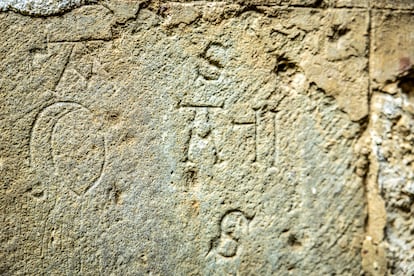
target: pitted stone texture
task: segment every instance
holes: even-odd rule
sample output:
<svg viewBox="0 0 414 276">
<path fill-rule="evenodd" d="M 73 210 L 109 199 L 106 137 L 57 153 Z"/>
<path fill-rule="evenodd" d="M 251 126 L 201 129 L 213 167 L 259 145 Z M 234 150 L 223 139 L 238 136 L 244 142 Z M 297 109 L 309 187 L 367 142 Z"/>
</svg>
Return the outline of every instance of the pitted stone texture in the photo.
<svg viewBox="0 0 414 276">
<path fill-rule="evenodd" d="M 414 37 L 412 29 L 414 22 L 414 12 L 374 11 L 372 23 L 372 56 L 370 62 L 370 69 L 372 73 L 372 77 L 374 88 L 384 89 L 388 90 L 392 87 L 385 88 L 388 84 L 392 84 L 400 74 L 410 69 L 414 63 L 414 53 L 412 45 L 414 44 Z M 391 90 L 387 92 L 393 93 Z"/>
<path fill-rule="evenodd" d="M 381 196 L 385 213 L 381 223 L 376 226 L 378 232 L 384 233 L 383 238 L 385 242 L 381 246 L 387 250 L 388 274 L 393 275 L 409 275 L 414 273 L 413 253 L 413 222 L 412 215 L 414 211 L 414 189 L 412 161 L 413 157 L 414 83 L 414 30 L 413 12 L 374 11 L 373 26 L 371 64 L 373 95 L 371 101 L 370 125 L 368 130 L 372 152 L 371 157 L 371 174 L 376 175 L 377 194 Z M 375 275 L 384 275 L 373 268 L 383 266 L 378 262 L 367 263 L 368 270 Z M 370 217 L 376 217 L 375 213 L 381 213 L 380 208 L 370 210 Z M 374 219 L 369 219 L 367 228 L 376 223 Z M 370 191 L 367 198 L 371 198 Z M 374 241 L 381 244 L 379 240 Z"/>
<path fill-rule="evenodd" d="M 399 91 L 396 95 L 382 94 L 374 94 L 372 102 L 373 110 L 372 118 L 373 120 L 373 126 L 371 132 L 372 142 L 375 146 L 375 154 L 378 164 L 378 183 L 381 194 L 384 200 L 387 218 L 386 223 L 384 226 L 385 232 L 384 238 L 387 243 L 388 266 L 390 275 L 409 275 L 414 273 L 413 254 L 414 243 L 412 239 L 413 225 L 412 221 L 414 185 L 413 180 L 412 160 L 414 155 L 411 144 L 413 139 L 413 113 L 409 110 L 413 107 L 412 99 L 408 98 L 403 92 Z"/>
<path fill-rule="evenodd" d="M 1 136 L 0 157 L 2 222 L 0 260 L 2 274 L 97 275 L 359 275 L 362 270 L 361 247 L 364 237 L 366 211 L 364 191 L 365 166 L 358 167 L 355 148 L 364 129 L 364 119 L 368 114 L 368 47 L 369 13 L 362 9 L 310 9 L 317 1 L 305 8 L 253 7 L 237 3 L 166 3 L 150 2 L 144 7 L 108 1 L 104 3 L 79 8 L 55 17 L 33 18 L 14 13 L 0 13 L 0 36 Z M 326 6 L 332 6 L 345 1 L 335 1 Z"/>
<path fill-rule="evenodd" d="M 92 40 L 102 40 L 107 41 L 112 39 L 111 25 L 113 22 L 114 17 L 112 11 L 102 6 L 99 5 L 95 6 L 84 6 L 74 10 L 59 17 L 54 17 L 49 20 L 46 29 L 48 42 L 52 43 L 65 42 L 76 42 Z"/>
<path fill-rule="evenodd" d="M 308 79 L 329 95 L 336 98 L 340 109 L 348 113 L 352 120 L 357 121 L 368 115 L 368 85 L 366 49 L 367 45 L 368 13 L 362 11 L 334 10 L 329 13 L 325 13 L 309 9 L 280 9 L 276 7 L 259 7 L 259 10 L 271 17 L 278 17 L 282 18 L 266 30 L 271 38 L 279 43 L 266 42 L 261 47 L 262 51 L 270 52 L 274 55 L 267 63 L 273 63 L 271 71 L 291 71 L 291 67 L 299 66 Z M 182 5 L 172 3 L 161 6 L 167 18 L 163 25 L 168 28 L 180 25 L 184 26 L 200 20 L 215 22 L 228 15 L 229 11 L 221 6 L 214 6 L 215 16 L 206 9 L 198 5 L 188 7 L 188 14 L 192 16 L 183 21 Z M 254 38 L 253 34 L 266 22 L 258 18 L 250 21 L 246 34 Z M 200 74 L 214 74 L 214 68 L 201 64 Z M 352 89 L 344 91 L 342 87 L 352 87 Z M 226 49 L 226 42 L 220 42 Z M 242 10 L 240 6 L 233 7 Z M 215 17 L 221 14 L 220 18 Z M 209 78 L 213 76 L 203 76 Z"/>
<path fill-rule="evenodd" d="M 46 16 L 61 13 L 72 9 L 89 2 L 84 0 L 0 0 L 0 11 L 4 11 L 11 10 L 30 15 L 37 15 Z"/>
<path fill-rule="evenodd" d="M 410 10 L 414 9 L 414 2 L 411 0 L 378 0 L 376 1 L 371 1 L 371 6 L 377 8 L 400 9 L 403 9 Z"/>
<path fill-rule="evenodd" d="M 368 0 L 337 0 L 333 2 L 336 8 L 337 7 L 358 7 L 363 8 L 368 7 Z"/>
</svg>

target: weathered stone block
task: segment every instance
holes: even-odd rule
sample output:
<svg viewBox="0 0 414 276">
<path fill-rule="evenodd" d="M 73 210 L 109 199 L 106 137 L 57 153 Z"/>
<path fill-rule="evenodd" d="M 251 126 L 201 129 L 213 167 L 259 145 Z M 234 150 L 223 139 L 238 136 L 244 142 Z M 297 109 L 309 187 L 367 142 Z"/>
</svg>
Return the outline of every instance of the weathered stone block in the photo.
<svg viewBox="0 0 414 276">
<path fill-rule="evenodd" d="M 412 180 L 412 135 L 413 131 L 412 126 L 414 82 L 413 62 L 414 58 L 414 18 L 412 12 L 376 11 L 373 14 L 370 72 L 372 77 L 372 90 L 369 135 L 370 145 L 372 149 L 370 170 L 372 177 L 368 182 L 368 208 L 371 217 L 368 221 L 368 235 L 373 239 L 364 243 L 366 248 L 377 248 L 373 250 L 367 250 L 368 254 L 365 264 L 365 269 L 375 275 L 375 273 L 384 274 L 387 266 L 385 262 L 384 249 L 387 249 L 388 265 L 388 274 L 393 275 L 405 275 L 414 273 L 414 265 L 412 259 L 413 244 L 412 239 L 412 218 L 413 194 L 414 188 Z M 380 243 L 384 239 L 386 243 Z"/>
<path fill-rule="evenodd" d="M 147 1 L 4 1 L 0 3 L 0 117 L 1 228 L 0 273 L 6 275 L 312 275 L 404 274 L 412 274 L 412 164 L 413 138 L 413 17 L 410 11 L 394 11 L 382 2 L 369 11 L 367 1 L 346 0 L 193 2 Z"/>
<path fill-rule="evenodd" d="M 411 27 L 414 24 L 413 13 L 411 12 L 375 11 L 373 15 L 373 27 L 371 68 L 373 81 L 375 85 L 380 86 L 386 85 L 396 78 L 400 74 L 411 67 L 414 61 L 414 52 L 412 46 L 414 42 L 414 35 Z"/>
</svg>

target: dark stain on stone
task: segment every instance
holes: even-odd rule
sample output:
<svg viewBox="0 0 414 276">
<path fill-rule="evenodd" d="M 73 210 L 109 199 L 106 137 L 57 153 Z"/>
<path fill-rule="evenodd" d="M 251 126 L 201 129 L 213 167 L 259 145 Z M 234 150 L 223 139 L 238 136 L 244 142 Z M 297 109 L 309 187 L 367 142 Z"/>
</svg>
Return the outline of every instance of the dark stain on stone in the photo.
<svg viewBox="0 0 414 276">
<path fill-rule="evenodd" d="M 401 59 L 400 57 L 399 66 L 399 72 L 404 72 L 410 70 L 410 69 L 412 66 L 410 59 L 411 58 L 406 57 L 402 57 Z"/>
<path fill-rule="evenodd" d="M 409 58 L 401 58 L 400 61 L 400 72 L 398 78 L 398 86 L 402 91 L 404 93 L 408 95 L 410 99 L 414 99 L 414 65 L 412 65 Z"/>
</svg>

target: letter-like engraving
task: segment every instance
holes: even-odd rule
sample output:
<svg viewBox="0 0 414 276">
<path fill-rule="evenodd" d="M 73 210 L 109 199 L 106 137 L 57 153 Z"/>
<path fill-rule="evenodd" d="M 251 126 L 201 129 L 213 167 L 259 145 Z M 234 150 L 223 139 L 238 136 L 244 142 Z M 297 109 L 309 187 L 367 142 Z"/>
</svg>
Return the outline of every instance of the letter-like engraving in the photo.
<svg viewBox="0 0 414 276">
<path fill-rule="evenodd" d="M 248 237 L 249 227 L 251 219 L 246 216 L 241 210 L 230 210 L 223 215 L 223 216 L 220 220 L 219 231 L 219 235 L 212 239 L 209 251 L 206 257 L 206 265 L 204 273 L 207 275 L 238 275 L 243 256 L 244 245 Z"/>
<path fill-rule="evenodd" d="M 211 127 L 208 121 L 209 119 L 208 108 L 198 108 L 193 124 L 192 133 L 189 148 L 188 156 L 188 160 L 192 162 L 199 163 L 203 161 L 204 157 L 204 151 L 207 147 L 206 140 L 211 131 Z"/>
<path fill-rule="evenodd" d="M 221 149 L 221 152 L 228 155 L 222 154 L 223 159 L 230 159 L 234 162 L 241 162 L 237 164 L 240 165 L 247 163 L 255 162 L 257 153 L 257 126 L 256 122 L 257 120 L 255 112 L 249 104 L 238 103 L 231 106 L 228 110 L 228 116 L 231 121 L 231 128 L 227 128 L 230 130 L 225 138 L 223 143 L 225 148 Z"/>
<path fill-rule="evenodd" d="M 208 45 L 204 51 L 200 56 L 203 60 L 205 62 L 201 64 L 198 69 L 200 75 L 203 79 L 207 81 L 218 80 L 220 77 L 222 72 L 221 72 L 225 65 L 227 57 L 226 56 L 226 50 L 224 46 L 219 43 L 212 42 Z"/>
<path fill-rule="evenodd" d="M 79 103 L 66 101 L 55 103 L 44 108 L 37 114 L 33 124 L 30 136 L 30 165 L 34 169 L 42 184 L 48 191 L 48 195 L 44 197 L 44 207 L 49 209 L 45 216 L 42 228 L 41 250 L 40 254 L 45 266 L 53 274 L 69 274 L 80 269 L 85 262 L 79 253 L 79 237 L 83 235 L 83 221 L 84 203 L 91 202 L 83 197 L 101 182 L 106 160 L 105 138 L 100 130 L 100 125 L 89 109 Z M 64 267 L 65 273 L 60 269 Z"/>
<path fill-rule="evenodd" d="M 240 211 L 236 210 L 228 212 L 222 219 L 221 222 L 221 231 L 223 235 L 227 236 L 236 241 L 240 241 L 245 234 L 247 234 L 248 230 L 248 224 L 249 222 L 245 215 Z"/>
<path fill-rule="evenodd" d="M 194 78 L 188 79 L 189 83 L 183 94 L 184 94 L 181 99 L 181 106 L 185 106 L 223 108 L 225 103 L 228 99 L 228 91 L 230 79 L 225 77 L 227 61 L 228 61 L 228 49 L 219 42 L 209 42 L 205 49 L 201 51 L 195 59 L 195 66 L 194 70 L 196 73 Z"/>
<path fill-rule="evenodd" d="M 217 152 L 214 140 L 211 135 L 212 127 L 209 116 L 209 111 L 207 107 L 195 107 L 196 111 L 190 134 L 190 138 L 188 142 L 188 153 L 186 167 L 188 186 L 195 186 L 197 177 L 206 177 L 206 176 L 216 161 L 216 156 Z"/>
<path fill-rule="evenodd" d="M 210 250 L 216 251 L 216 253 L 222 256 L 227 258 L 237 256 L 240 252 L 239 247 L 243 240 L 243 237 L 248 234 L 248 229 L 249 221 L 241 211 L 233 210 L 226 213 L 222 218 L 220 222 L 220 237 L 215 239 Z"/>
<path fill-rule="evenodd" d="M 33 125 L 30 142 L 30 149 L 31 165 L 37 172 L 41 176 L 69 189 L 79 196 L 85 193 L 99 183 L 105 164 L 105 141 L 99 130 L 99 126 L 95 121 L 89 109 L 75 102 L 58 102 L 46 107 L 38 114 Z"/>
</svg>

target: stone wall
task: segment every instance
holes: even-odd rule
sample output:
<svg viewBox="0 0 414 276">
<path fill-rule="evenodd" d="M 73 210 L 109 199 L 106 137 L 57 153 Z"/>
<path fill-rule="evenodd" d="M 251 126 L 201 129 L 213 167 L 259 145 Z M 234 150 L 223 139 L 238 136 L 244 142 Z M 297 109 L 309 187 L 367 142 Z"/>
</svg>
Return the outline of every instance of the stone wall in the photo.
<svg viewBox="0 0 414 276">
<path fill-rule="evenodd" d="M 414 274 L 414 22 L 414 2 L 410 0 L 290 0 L 202 1 L 100 0 L 0 0 L 0 185 L 1 226 L 0 275 L 410 275 Z"/>
</svg>

